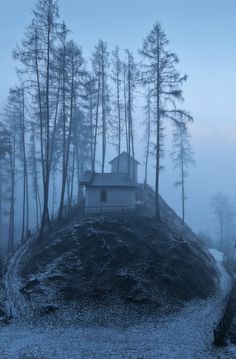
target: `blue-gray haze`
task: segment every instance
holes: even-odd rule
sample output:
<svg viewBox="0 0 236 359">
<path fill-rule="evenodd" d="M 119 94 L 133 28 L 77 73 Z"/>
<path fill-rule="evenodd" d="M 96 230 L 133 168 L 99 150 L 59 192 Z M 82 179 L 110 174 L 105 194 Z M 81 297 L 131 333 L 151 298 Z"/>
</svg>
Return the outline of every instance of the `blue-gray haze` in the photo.
<svg viewBox="0 0 236 359">
<path fill-rule="evenodd" d="M 218 190 L 232 196 L 236 195 L 236 179 L 235 175 L 236 161 L 236 78 L 235 74 L 236 60 L 236 2 L 232 0 L 100 0 L 60 0 L 60 13 L 73 33 L 74 38 L 83 48 L 87 58 L 98 39 L 104 39 L 112 49 L 117 44 L 123 49 L 128 48 L 135 52 L 141 45 L 142 40 L 157 19 L 161 23 L 170 41 L 170 48 L 179 55 L 181 71 L 190 75 L 184 90 L 185 102 L 185 108 L 191 112 L 195 120 L 191 130 L 197 168 L 192 168 L 188 181 L 187 222 L 196 230 L 207 230 L 213 227 L 209 204 L 211 194 Z M 19 43 L 23 36 L 25 26 L 29 24 L 34 0 L 0 0 L 0 42 L 1 46 L 0 59 L 1 78 L 0 89 L 0 105 L 4 103 L 9 87 L 16 83 L 15 66 L 11 56 L 13 48 Z M 167 153 L 165 159 L 165 169 L 161 177 L 161 192 L 170 205 L 179 211 L 180 204 L 178 191 L 173 187 L 176 177 Z M 152 170 L 148 180 L 153 183 Z M 143 160 L 141 152 L 137 154 L 139 160 Z"/>
</svg>

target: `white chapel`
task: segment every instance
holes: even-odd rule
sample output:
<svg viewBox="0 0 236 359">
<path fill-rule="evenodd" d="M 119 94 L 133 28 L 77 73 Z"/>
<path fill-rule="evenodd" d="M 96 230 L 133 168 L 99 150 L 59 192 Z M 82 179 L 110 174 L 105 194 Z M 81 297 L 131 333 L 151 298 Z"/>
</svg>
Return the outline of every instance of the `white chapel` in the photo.
<svg viewBox="0 0 236 359">
<path fill-rule="evenodd" d="M 94 171 L 86 171 L 83 176 L 80 184 L 84 186 L 85 200 L 85 213 L 110 212 L 117 212 L 135 209 L 135 203 L 138 179 L 138 168 L 139 162 L 126 152 L 122 152 L 121 154 L 110 161 L 111 169 L 111 173 L 97 173 Z"/>
</svg>

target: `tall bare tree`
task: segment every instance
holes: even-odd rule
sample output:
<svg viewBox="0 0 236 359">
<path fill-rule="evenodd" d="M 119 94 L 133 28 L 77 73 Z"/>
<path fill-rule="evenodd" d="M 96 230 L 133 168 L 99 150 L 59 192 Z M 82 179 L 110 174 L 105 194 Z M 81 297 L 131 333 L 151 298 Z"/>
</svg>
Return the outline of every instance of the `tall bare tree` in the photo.
<svg viewBox="0 0 236 359">
<path fill-rule="evenodd" d="M 181 76 L 176 67 L 178 63 L 178 59 L 176 55 L 168 49 L 168 41 L 166 36 L 159 23 L 156 23 L 151 31 L 144 40 L 142 48 L 140 52 L 143 59 L 143 65 L 142 77 L 143 85 L 149 85 L 151 97 L 155 107 L 155 188 L 156 217 L 160 220 L 159 191 L 160 193 L 159 182 L 161 165 L 160 161 L 162 152 L 162 142 L 163 128 L 162 121 L 166 118 L 172 118 L 172 117 L 176 110 L 175 101 L 183 99 L 181 85 L 187 78 L 187 76 Z"/>
<path fill-rule="evenodd" d="M 127 61 L 126 62 L 126 93 L 127 97 L 126 101 L 127 115 L 127 151 L 129 156 L 128 169 L 129 176 L 133 179 L 134 175 L 134 162 L 131 161 L 131 155 L 134 159 L 135 155 L 134 146 L 134 128 L 133 113 L 134 107 L 135 91 L 138 79 L 138 75 L 137 66 L 135 62 L 134 57 L 130 51 L 126 50 Z M 131 163 L 133 163 L 133 168 L 131 168 Z"/>
<path fill-rule="evenodd" d="M 97 121 L 95 118 L 98 101 L 97 96 L 98 96 L 96 88 L 96 80 L 92 74 L 88 72 L 86 78 L 86 80 L 84 86 L 84 96 L 83 107 L 87 115 L 89 126 L 90 131 L 89 144 L 90 150 L 89 148 L 90 156 L 90 168 L 94 170 L 95 164 L 95 155 L 94 151 L 96 152 L 95 146 L 97 141 L 96 142 L 95 135 L 97 138 Z"/>
<path fill-rule="evenodd" d="M 63 118 L 66 117 L 63 121 L 63 156 L 62 179 L 62 183 L 60 204 L 59 208 L 58 217 L 59 222 L 62 218 L 63 211 L 65 192 L 66 188 L 66 184 L 68 173 L 68 168 L 70 160 L 72 132 L 73 129 L 74 113 L 77 102 L 79 84 L 81 87 L 82 79 L 86 74 L 83 68 L 84 61 L 82 56 L 81 49 L 77 47 L 73 41 L 70 41 L 66 46 L 67 55 L 65 61 L 67 65 L 68 89 L 69 91 L 67 95 L 68 103 L 68 122 L 66 118 L 67 117 L 64 103 L 66 95 L 66 89 L 62 90 L 65 95 L 63 95 Z M 66 82 L 63 86 L 66 87 Z"/>
<path fill-rule="evenodd" d="M 43 236 L 46 226 L 50 226 L 50 221 L 48 205 L 49 197 L 50 173 L 50 152 L 51 138 L 50 129 L 53 116 L 51 102 L 51 86 L 53 79 L 53 56 L 56 44 L 58 40 L 58 8 L 56 0 L 38 0 L 33 11 L 34 17 L 31 24 L 28 28 L 24 39 L 21 46 L 16 49 L 14 53 L 15 58 L 21 61 L 24 67 L 21 71 L 25 76 L 25 81 L 30 83 L 28 85 L 33 87 L 37 104 L 39 122 L 40 144 L 43 185 L 43 205 L 40 234 L 40 238 Z"/>
<path fill-rule="evenodd" d="M 112 53 L 112 62 L 113 66 L 112 71 L 112 79 L 114 83 L 115 87 L 115 106 L 116 110 L 115 111 L 117 119 L 118 127 L 117 125 L 115 136 L 118 140 L 116 141 L 118 142 L 117 147 L 117 153 L 118 157 L 117 170 L 118 174 L 120 171 L 120 161 L 121 147 L 122 125 L 122 104 L 121 100 L 122 96 L 121 96 L 122 74 L 122 62 L 120 58 L 119 52 L 119 48 L 117 46 L 116 48 Z"/>
<path fill-rule="evenodd" d="M 7 161 L 7 158 L 10 153 L 10 145 L 9 141 L 10 135 L 4 124 L 5 123 L 0 122 L 0 240 L 4 239 L 3 238 L 3 228 L 4 206 L 6 197 L 4 193 L 4 190 L 7 186 L 8 180 L 8 176 L 6 176 L 6 164 L 9 164 L 9 161 Z"/>
<path fill-rule="evenodd" d="M 174 123 L 173 142 L 173 146 L 172 159 L 174 164 L 174 168 L 179 170 L 179 180 L 174 184 L 177 186 L 181 186 L 182 217 L 182 225 L 185 221 L 185 212 L 186 190 L 185 191 L 186 184 L 186 180 L 188 173 L 189 166 L 194 164 L 193 155 L 193 151 L 192 147 L 190 143 L 190 136 L 188 126 L 183 115 L 184 114 L 179 114 L 178 118 Z"/>
<path fill-rule="evenodd" d="M 42 212 L 41 200 L 40 193 L 39 173 L 38 164 L 39 160 L 37 152 L 36 143 L 36 135 L 35 124 L 32 120 L 30 123 L 30 130 L 31 132 L 30 139 L 29 162 L 30 171 L 32 179 L 32 194 L 35 200 L 35 205 L 36 225 L 38 229 L 40 223 Z"/>
<path fill-rule="evenodd" d="M 220 250 L 224 252 L 227 231 L 227 227 L 231 224 L 234 217 L 235 213 L 232 202 L 229 196 L 226 195 L 220 192 L 218 192 L 213 195 L 212 195 L 210 204 L 212 209 L 212 212 L 214 216 L 216 221 L 217 221 L 220 238 Z"/>
<path fill-rule="evenodd" d="M 9 181 L 9 194 L 10 192 L 9 200 L 10 204 L 9 213 L 8 238 L 8 255 L 12 254 L 14 248 L 15 236 L 15 205 L 16 183 L 16 177 L 17 171 L 16 166 L 17 150 L 16 146 L 17 140 L 17 121 L 19 118 L 19 110 L 16 98 L 15 92 L 10 90 L 7 102 L 4 108 L 3 117 L 5 124 L 7 132 L 6 141 L 8 149 L 8 160 L 6 164 Z"/>
<path fill-rule="evenodd" d="M 99 122 L 99 110 L 100 112 L 100 117 L 101 121 L 100 125 L 101 129 L 102 156 L 101 172 L 104 173 L 105 167 L 105 163 L 107 146 L 108 124 L 108 120 L 110 109 L 110 101 L 108 85 L 108 80 L 109 58 L 109 53 L 107 47 L 107 45 L 104 41 L 100 40 L 96 46 L 92 58 L 93 72 L 96 80 L 97 86 L 97 100 L 95 120 L 94 150 L 94 154 L 92 170 L 95 168 L 96 156 L 97 142 Z"/>
<path fill-rule="evenodd" d="M 151 142 L 151 126 L 152 112 L 152 108 L 150 91 L 148 88 L 146 96 L 145 112 L 146 116 L 145 121 L 145 127 L 144 140 L 146 141 L 145 148 L 145 164 L 144 183 L 144 188 L 146 188 L 147 184 L 148 168 L 150 152 Z"/>
</svg>

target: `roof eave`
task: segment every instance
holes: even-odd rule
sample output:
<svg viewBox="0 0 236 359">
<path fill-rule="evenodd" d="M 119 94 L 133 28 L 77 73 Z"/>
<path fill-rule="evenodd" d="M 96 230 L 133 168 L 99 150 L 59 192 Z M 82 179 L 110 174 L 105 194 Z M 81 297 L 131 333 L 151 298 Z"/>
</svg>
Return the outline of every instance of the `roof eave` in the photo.
<svg viewBox="0 0 236 359">
<path fill-rule="evenodd" d="M 86 187 L 93 188 L 125 188 L 136 189 L 139 187 L 136 185 L 108 185 L 104 184 L 100 185 L 86 184 L 85 185 Z"/>
</svg>

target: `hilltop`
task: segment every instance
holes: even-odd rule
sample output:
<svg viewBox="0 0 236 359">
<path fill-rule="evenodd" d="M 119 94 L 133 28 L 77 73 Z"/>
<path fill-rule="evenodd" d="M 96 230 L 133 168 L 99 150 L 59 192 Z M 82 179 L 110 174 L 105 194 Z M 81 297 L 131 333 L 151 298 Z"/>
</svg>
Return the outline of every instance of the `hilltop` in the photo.
<svg viewBox="0 0 236 359">
<path fill-rule="evenodd" d="M 199 298 L 206 298 L 213 293 L 216 285 L 217 271 L 213 257 L 201 244 L 190 229 L 186 227 L 184 233 L 179 219 L 169 207 L 162 201 L 163 222 L 157 222 L 155 218 L 150 215 L 140 214 L 119 215 L 84 219 L 79 221 L 75 219 L 68 225 L 61 228 L 42 242 L 34 241 L 30 244 L 25 255 L 19 265 L 21 284 L 20 292 L 26 303 L 30 304 L 31 311 L 36 315 L 41 315 L 58 312 L 69 308 L 76 312 L 80 313 L 89 307 L 96 311 L 96 308 L 114 308 L 121 310 L 131 308 L 138 312 L 146 312 L 168 311 L 177 309 L 189 301 Z"/>
</svg>

